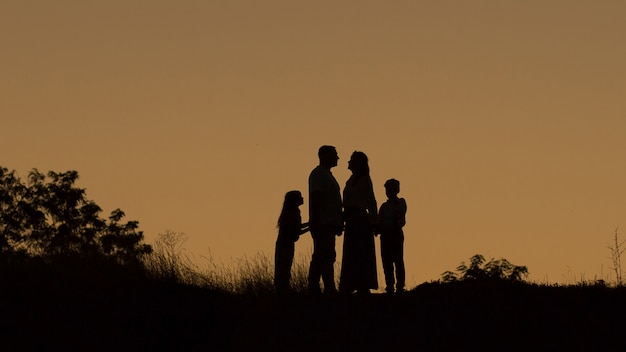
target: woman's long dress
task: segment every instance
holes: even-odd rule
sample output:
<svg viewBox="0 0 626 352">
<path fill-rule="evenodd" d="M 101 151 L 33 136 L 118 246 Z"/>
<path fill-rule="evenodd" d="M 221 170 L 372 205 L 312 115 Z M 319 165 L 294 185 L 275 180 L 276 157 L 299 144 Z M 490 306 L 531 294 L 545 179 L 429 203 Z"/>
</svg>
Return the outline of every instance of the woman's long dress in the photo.
<svg viewBox="0 0 626 352">
<path fill-rule="evenodd" d="M 371 289 L 377 289 L 378 285 L 376 265 L 374 234 L 373 223 L 377 216 L 377 206 L 373 190 L 372 182 L 369 176 L 362 176 L 356 179 L 353 175 L 348 181 L 344 190 L 344 207 L 345 225 L 342 264 L 339 288 L 342 292 L 362 291 L 367 293 Z"/>
</svg>

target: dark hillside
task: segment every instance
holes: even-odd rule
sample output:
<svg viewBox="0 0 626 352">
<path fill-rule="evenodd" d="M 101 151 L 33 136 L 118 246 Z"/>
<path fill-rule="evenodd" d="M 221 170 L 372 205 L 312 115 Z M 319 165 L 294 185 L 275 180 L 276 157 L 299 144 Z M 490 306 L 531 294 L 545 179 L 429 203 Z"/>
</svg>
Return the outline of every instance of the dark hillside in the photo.
<svg viewBox="0 0 626 352">
<path fill-rule="evenodd" d="M 174 351 L 269 350 L 279 351 L 360 350 L 481 350 L 546 351 L 551 350 L 599 351 L 622 350 L 622 336 L 625 331 L 626 289 L 599 286 L 563 287 L 539 286 L 525 284 L 477 283 L 424 284 L 403 295 L 392 296 L 382 295 L 317 296 L 297 295 L 282 298 L 271 295 L 259 297 L 234 295 L 173 284 L 158 284 L 140 280 L 129 280 L 103 284 L 94 281 L 45 283 L 41 281 L 3 282 L 0 295 L 0 350 L 52 350 L 115 351 L 168 350 Z"/>
</svg>

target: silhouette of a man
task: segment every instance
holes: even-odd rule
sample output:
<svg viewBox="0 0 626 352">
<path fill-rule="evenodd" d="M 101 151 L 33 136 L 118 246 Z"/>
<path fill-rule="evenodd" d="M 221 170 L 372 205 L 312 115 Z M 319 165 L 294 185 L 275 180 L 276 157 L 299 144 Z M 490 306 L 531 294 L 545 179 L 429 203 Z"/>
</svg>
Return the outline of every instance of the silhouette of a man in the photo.
<svg viewBox="0 0 626 352">
<path fill-rule="evenodd" d="M 339 159 L 337 152 L 334 146 L 323 145 L 318 151 L 319 165 L 313 169 L 309 177 L 309 222 L 314 248 L 308 276 L 308 288 L 310 293 L 321 293 L 320 282 L 320 276 L 323 282 L 325 293 L 336 293 L 334 277 L 334 263 L 336 258 L 335 245 L 335 236 L 341 236 L 343 228 L 342 201 L 339 184 L 331 173 L 331 168 L 336 166 Z"/>
</svg>

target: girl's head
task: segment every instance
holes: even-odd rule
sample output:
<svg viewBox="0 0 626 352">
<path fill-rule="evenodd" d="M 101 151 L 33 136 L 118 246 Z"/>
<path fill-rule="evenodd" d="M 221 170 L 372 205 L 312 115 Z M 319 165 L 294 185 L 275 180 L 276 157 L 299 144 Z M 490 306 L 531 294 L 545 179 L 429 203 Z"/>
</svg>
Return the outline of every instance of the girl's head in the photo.
<svg viewBox="0 0 626 352">
<path fill-rule="evenodd" d="M 365 153 L 358 151 L 354 151 L 348 163 L 348 169 L 352 171 L 356 175 L 369 175 L 369 171 L 368 158 Z"/>
<path fill-rule="evenodd" d="M 303 204 L 303 198 L 300 191 L 293 190 L 285 193 L 284 201 L 281 213 L 277 224 L 280 228 L 280 226 L 286 216 L 295 209 L 296 209 Z"/>
<path fill-rule="evenodd" d="M 288 207 L 296 207 L 303 204 L 303 198 L 300 191 L 296 190 L 293 190 L 286 193 L 285 196 L 283 208 Z"/>
</svg>

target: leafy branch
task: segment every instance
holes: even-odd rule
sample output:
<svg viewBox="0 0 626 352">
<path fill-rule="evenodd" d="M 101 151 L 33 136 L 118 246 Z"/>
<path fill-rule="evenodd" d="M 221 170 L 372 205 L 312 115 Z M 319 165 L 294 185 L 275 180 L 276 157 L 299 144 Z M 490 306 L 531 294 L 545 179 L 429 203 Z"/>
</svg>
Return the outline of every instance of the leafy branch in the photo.
<svg viewBox="0 0 626 352">
<path fill-rule="evenodd" d="M 521 266 L 515 265 L 504 259 L 491 259 L 487 262 L 482 254 L 476 254 L 470 258 L 469 264 L 463 262 L 457 267 L 456 272 L 451 271 L 447 271 L 442 274 L 442 282 L 472 281 L 503 280 L 510 281 L 523 281 L 528 275 L 528 270 L 526 266 Z"/>
</svg>

